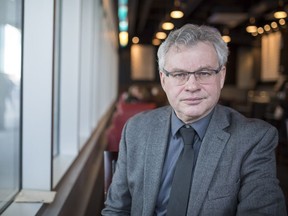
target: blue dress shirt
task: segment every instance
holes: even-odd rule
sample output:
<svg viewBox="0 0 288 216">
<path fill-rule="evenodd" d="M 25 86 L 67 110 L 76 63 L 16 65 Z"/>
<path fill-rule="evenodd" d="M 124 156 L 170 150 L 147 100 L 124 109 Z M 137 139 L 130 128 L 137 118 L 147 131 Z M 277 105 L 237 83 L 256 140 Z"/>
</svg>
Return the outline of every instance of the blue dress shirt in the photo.
<svg viewBox="0 0 288 216">
<path fill-rule="evenodd" d="M 184 124 L 176 115 L 173 111 L 171 119 L 171 128 L 169 141 L 162 173 L 160 190 L 158 196 L 154 214 L 156 216 L 166 216 L 166 210 L 169 199 L 173 177 L 177 160 L 183 148 L 183 142 L 181 136 L 178 131 Z M 212 110 L 209 115 L 191 124 L 197 134 L 194 139 L 194 143 L 193 147 L 194 149 L 195 157 L 193 162 L 195 167 L 200 147 L 207 128 L 213 112 Z"/>
</svg>

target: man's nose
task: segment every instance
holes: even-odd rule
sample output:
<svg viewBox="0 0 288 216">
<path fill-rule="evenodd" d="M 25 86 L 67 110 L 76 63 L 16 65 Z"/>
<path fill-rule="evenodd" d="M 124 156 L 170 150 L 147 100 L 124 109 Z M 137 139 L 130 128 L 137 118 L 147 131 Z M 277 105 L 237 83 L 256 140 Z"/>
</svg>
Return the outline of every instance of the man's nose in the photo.
<svg viewBox="0 0 288 216">
<path fill-rule="evenodd" d="M 187 83 L 192 82 L 193 83 L 197 83 L 197 79 L 194 73 L 190 73 L 186 82 Z"/>
<path fill-rule="evenodd" d="M 185 90 L 190 91 L 195 91 L 199 89 L 200 87 L 199 83 L 197 81 L 195 76 L 193 75 L 195 74 L 190 74 L 189 78 L 188 79 L 185 84 Z"/>
</svg>

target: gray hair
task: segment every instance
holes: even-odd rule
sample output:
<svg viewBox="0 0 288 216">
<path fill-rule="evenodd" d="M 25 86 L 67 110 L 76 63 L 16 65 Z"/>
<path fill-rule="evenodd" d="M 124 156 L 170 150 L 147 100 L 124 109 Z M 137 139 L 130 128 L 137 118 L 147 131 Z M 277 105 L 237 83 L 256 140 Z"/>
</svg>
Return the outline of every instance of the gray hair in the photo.
<svg viewBox="0 0 288 216">
<path fill-rule="evenodd" d="M 216 51 L 218 57 L 219 65 L 224 65 L 227 63 L 228 53 L 229 53 L 227 45 L 223 40 L 219 31 L 215 28 L 203 25 L 200 26 L 192 24 L 187 24 L 179 29 L 170 32 L 169 36 L 167 38 L 160 46 L 157 53 L 158 59 L 158 65 L 159 71 L 163 71 L 166 55 L 171 47 L 175 47 L 179 49 L 182 47 L 187 47 L 195 45 L 199 42 L 205 42 L 211 43 L 214 47 Z"/>
</svg>

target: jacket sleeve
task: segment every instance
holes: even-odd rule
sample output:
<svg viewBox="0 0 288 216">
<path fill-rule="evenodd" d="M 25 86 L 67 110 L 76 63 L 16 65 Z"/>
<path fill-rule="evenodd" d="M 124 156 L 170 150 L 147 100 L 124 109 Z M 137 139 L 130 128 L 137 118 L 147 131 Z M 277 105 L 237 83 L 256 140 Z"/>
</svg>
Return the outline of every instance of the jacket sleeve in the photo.
<svg viewBox="0 0 288 216">
<path fill-rule="evenodd" d="M 284 197 L 278 181 L 276 172 L 275 151 L 278 141 L 277 130 L 273 127 L 269 127 L 264 135 L 254 146 L 247 154 L 243 161 L 241 171 L 241 188 L 238 197 L 239 205 L 238 203 L 237 214 L 238 216 L 247 215 L 279 215 L 283 216 L 287 215 Z"/>
</svg>

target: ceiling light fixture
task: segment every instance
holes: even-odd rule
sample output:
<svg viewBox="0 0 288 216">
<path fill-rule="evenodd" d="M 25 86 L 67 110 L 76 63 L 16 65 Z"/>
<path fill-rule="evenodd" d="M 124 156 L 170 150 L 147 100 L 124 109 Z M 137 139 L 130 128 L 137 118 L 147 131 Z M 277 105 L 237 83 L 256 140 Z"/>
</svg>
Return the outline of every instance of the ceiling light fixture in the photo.
<svg viewBox="0 0 288 216">
<path fill-rule="evenodd" d="M 120 21 L 119 24 L 119 30 L 120 32 L 124 31 L 128 31 L 128 21 L 126 20 L 122 20 L 124 21 Z"/>
<path fill-rule="evenodd" d="M 119 35 L 119 41 L 121 46 L 123 47 L 127 46 L 129 40 L 129 36 L 128 32 L 120 32 Z"/>
<path fill-rule="evenodd" d="M 180 10 L 173 10 L 170 14 L 171 18 L 178 19 L 182 18 L 184 15 L 184 13 Z"/>
<path fill-rule="evenodd" d="M 277 29 L 278 25 L 275 21 L 271 23 L 271 27 L 274 29 Z"/>
<path fill-rule="evenodd" d="M 266 24 L 264 27 L 264 30 L 267 32 L 269 32 L 271 29 L 270 25 Z"/>
<path fill-rule="evenodd" d="M 246 27 L 246 31 L 249 33 L 253 33 L 257 32 L 257 26 L 255 24 L 255 19 L 256 18 L 252 17 L 249 19 L 249 23 L 251 23 Z"/>
<path fill-rule="evenodd" d="M 155 46 L 159 46 L 161 44 L 161 40 L 160 40 L 156 38 L 155 38 L 152 40 L 152 44 Z"/>
<path fill-rule="evenodd" d="M 229 29 L 228 28 L 224 28 L 223 30 L 222 39 L 223 39 L 225 43 L 227 43 L 231 42 L 231 37 L 229 35 Z"/>
<path fill-rule="evenodd" d="M 174 3 L 175 8 L 170 14 L 171 18 L 178 19 L 182 18 L 184 15 L 184 13 L 181 9 L 181 2 L 179 0 L 175 0 Z"/>
<path fill-rule="evenodd" d="M 128 46 L 127 45 L 129 41 L 129 37 L 128 30 L 129 26 L 128 21 L 128 0 L 118 0 L 118 17 L 119 21 L 118 25 L 119 29 L 119 42 L 122 47 Z"/>
<path fill-rule="evenodd" d="M 174 28 L 174 24 L 171 22 L 164 22 L 162 25 L 162 29 L 165 30 L 172 30 Z"/>
<path fill-rule="evenodd" d="M 274 13 L 274 17 L 277 19 L 286 18 L 287 17 L 287 13 L 284 11 L 277 11 Z"/>
<path fill-rule="evenodd" d="M 253 33 L 257 31 L 257 26 L 253 25 L 248 26 L 246 27 L 246 31 L 249 33 Z"/>
<path fill-rule="evenodd" d="M 128 15 L 128 6 L 126 5 L 120 5 L 118 8 L 118 14 L 119 20 L 125 20 Z"/>
<path fill-rule="evenodd" d="M 139 42 L 139 37 L 134 36 L 132 39 L 133 44 L 138 44 Z"/>
<path fill-rule="evenodd" d="M 257 30 L 258 35 L 259 34 L 263 34 L 264 32 L 264 31 L 263 27 L 259 27 Z"/>
<path fill-rule="evenodd" d="M 166 38 L 167 36 L 168 35 L 164 32 L 157 32 L 156 34 L 156 38 L 162 40 Z"/>
<path fill-rule="evenodd" d="M 279 22 L 279 24 L 283 26 L 283 25 L 287 24 L 286 23 L 285 19 L 280 19 Z"/>
<path fill-rule="evenodd" d="M 282 19 L 287 17 L 287 14 L 285 10 L 284 9 L 283 5 L 283 1 L 280 0 L 278 3 L 278 7 L 276 12 L 274 13 L 274 17 L 277 19 Z"/>
<path fill-rule="evenodd" d="M 231 42 L 231 37 L 228 35 L 223 35 L 222 38 L 223 39 L 225 43 L 227 43 Z"/>
</svg>

